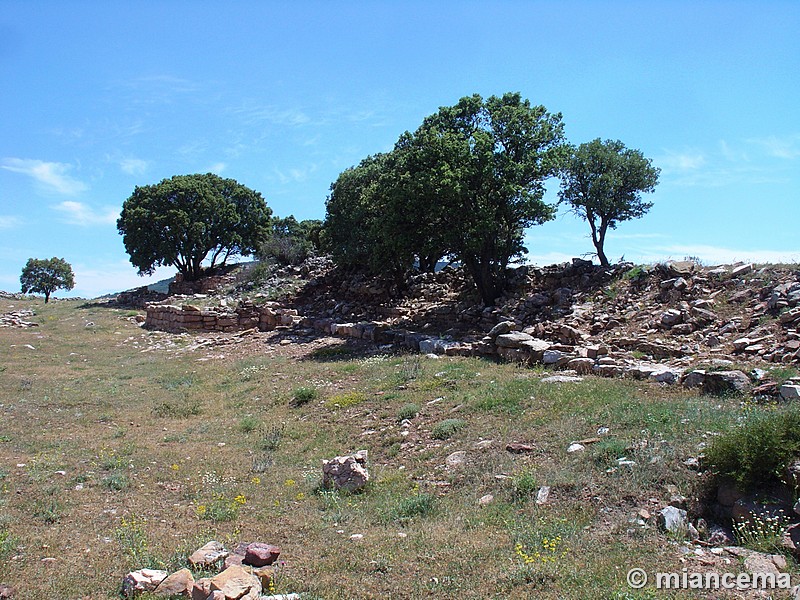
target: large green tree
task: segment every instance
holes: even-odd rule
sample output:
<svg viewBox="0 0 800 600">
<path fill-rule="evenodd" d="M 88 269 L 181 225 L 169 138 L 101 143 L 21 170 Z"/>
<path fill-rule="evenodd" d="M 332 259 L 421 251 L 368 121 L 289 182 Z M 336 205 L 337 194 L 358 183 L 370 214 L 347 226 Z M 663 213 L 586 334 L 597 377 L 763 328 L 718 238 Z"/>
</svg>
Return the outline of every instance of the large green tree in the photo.
<svg viewBox="0 0 800 600">
<path fill-rule="evenodd" d="M 138 268 L 140 275 L 151 274 L 157 266 L 175 266 L 188 282 L 198 279 L 203 271 L 202 263 L 208 259 L 208 269 L 223 265 L 232 256 L 253 254 L 268 233 L 271 211 L 260 194 L 232 179 L 226 179 L 210 173 L 176 176 L 154 185 L 136 187 L 133 193 L 125 202 L 117 225 L 132 264 Z"/>
<path fill-rule="evenodd" d="M 492 305 L 506 288 L 509 263 L 527 251 L 523 244 L 524 229 L 551 219 L 556 215 L 554 207 L 544 202 L 544 181 L 559 172 L 564 154 L 563 127 L 560 114 L 549 113 L 543 106 L 533 106 L 518 93 L 507 93 L 500 97 L 493 96 L 485 100 L 479 95 L 464 97 L 454 106 L 441 108 L 436 114 L 429 116 L 407 142 L 413 165 L 408 175 L 422 217 L 435 224 L 440 242 L 450 256 L 466 265 L 485 304 Z"/>
<path fill-rule="evenodd" d="M 44 293 L 45 303 L 49 302 L 50 294 L 59 289 L 70 290 L 74 288 L 74 274 L 70 264 L 61 258 L 54 257 L 50 259 L 40 259 L 30 258 L 23 269 L 20 278 L 22 292 Z"/>
<path fill-rule="evenodd" d="M 281 264 L 290 265 L 295 265 L 300 263 L 313 253 L 319 249 L 319 239 L 322 221 L 318 220 L 308 220 L 298 221 L 291 215 L 285 218 L 273 218 L 269 230 L 269 234 L 257 251 L 257 257 L 261 260 L 274 260 Z"/>
<path fill-rule="evenodd" d="M 573 212 L 587 221 L 590 225 L 592 241 L 601 265 L 608 266 L 609 262 L 604 249 L 608 229 L 615 229 L 619 222 L 642 217 L 652 207 L 652 203 L 643 201 L 640 194 L 652 192 L 657 184 L 660 171 L 639 150 L 629 149 L 619 140 L 602 141 L 598 138 L 573 149 L 562 174 L 560 200 L 570 205 Z"/>
</svg>

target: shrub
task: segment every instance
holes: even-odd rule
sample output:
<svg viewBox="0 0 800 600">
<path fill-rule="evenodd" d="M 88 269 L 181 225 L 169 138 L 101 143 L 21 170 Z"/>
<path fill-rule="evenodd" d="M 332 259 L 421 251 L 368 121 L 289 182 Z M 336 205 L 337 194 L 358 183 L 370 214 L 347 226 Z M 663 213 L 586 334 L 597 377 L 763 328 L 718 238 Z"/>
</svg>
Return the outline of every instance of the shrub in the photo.
<svg viewBox="0 0 800 600">
<path fill-rule="evenodd" d="M 324 403 L 331 408 L 348 408 L 359 404 L 363 402 L 367 399 L 365 394 L 360 392 L 347 392 L 349 393 L 338 394 L 331 397 Z"/>
<path fill-rule="evenodd" d="M 407 403 L 401 407 L 398 413 L 398 420 L 412 419 L 417 416 L 420 410 L 420 405 L 415 403 Z"/>
<path fill-rule="evenodd" d="M 385 514 L 385 520 L 389 522 L 398 522 L 402 523 L 407 522 L 418 516 L 427 516 L 433 513 L 436 507 L 436 500 L 435 496 L 425 493 L 417 493 L 413 495 L 400 500 Z"/>
<path fill-rule="evenodd" d="M 250 433 L 256 430 L 260 427 L 261 423 L 255 416 L 248 415 L 241 418 L 238 424 L 239 430 L 243 433 Z"/>
<path fill-rule="evenodd" d="M 784 479 L 787 466 L 800 454 L 800 410 L 794 406 L 782 411 L 756 412 L 748 413 L 740 427 L 716 437 L 708 449 L 706 456 L 709 465 L 717 475 L 730 478 L 747 491 L 768 484 L 778 483 Z"/>
<path fill-rule="evenodd" d="M 455 419 L 447 419 L 436 424 L 431 431 L 431 436 L 433 439 L 444 440 L 449 438 L 468 425 L 465 420 L 453 418 Z"/>
<path fill-rule="evenodd" d="M 312 386 L 302 386 L 294 389 L 290 403 L 291 406 L 298 407 L 318 398 L 318 390 Z"/>
<path fill-rule="evenodd" d="M 538 489 L 537 482 L 534 474 L 530 471 L 523 471 L 512 478 L 512 494 L 515 501 L 523 502 L 530 498 Z"/>
</svg>

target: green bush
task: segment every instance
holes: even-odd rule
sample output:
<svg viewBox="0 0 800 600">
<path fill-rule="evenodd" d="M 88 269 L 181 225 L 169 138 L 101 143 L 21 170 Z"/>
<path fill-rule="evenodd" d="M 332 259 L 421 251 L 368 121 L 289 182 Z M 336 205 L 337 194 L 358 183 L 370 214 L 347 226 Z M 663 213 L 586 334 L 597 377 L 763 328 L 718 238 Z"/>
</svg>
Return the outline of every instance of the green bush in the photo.
<svg viewBox="0 0 800 600">
<path fill-rule="evenodd" d="M 386 522 L 396 522 L 405 523 L 418 516 L 427 516 L 433 513 L 436 507 L 436 500 L 435 496 L 425 493 L 418 493 L 400 500 L 383 515 Z"/>
<path fill-rule="evenodd" d="M 453 418 L 455 419 L 447 419 L 436 424 L 431 431 L 431 436 L 433 439 L 444 440 L 449 438 L 462 429 L 467 425 L 466 421 Z"/>
<path fill-rule="evenodd" d="M 402 421 L 402 420 L 407 419 L 412 419 L 417 416 L 420 410 L 420 405 L 415 403 L 408 403 L 401 407 L 398 413 L 398 419 Z"/>
<path fill-rule="evenodd" d="M 318 390 L 312 386 L 301 386 L 293 390 L 292 398 L 290 402 L 290 406 L 298 407 L 318 398 Z"/>
<path fill-rule="evenodd" d="M 800 456 L 800 409 L 793 407 L 780 411 L 762 411 L 749 413 L 739 427 L 716 437 L 706 452 L 706 460 L 715 474 L 732 479 L 745 490 L 751 490 L 760 486 L 781 482 L 785 477 L 785 471 L 790 462 Z"/>
</svg>

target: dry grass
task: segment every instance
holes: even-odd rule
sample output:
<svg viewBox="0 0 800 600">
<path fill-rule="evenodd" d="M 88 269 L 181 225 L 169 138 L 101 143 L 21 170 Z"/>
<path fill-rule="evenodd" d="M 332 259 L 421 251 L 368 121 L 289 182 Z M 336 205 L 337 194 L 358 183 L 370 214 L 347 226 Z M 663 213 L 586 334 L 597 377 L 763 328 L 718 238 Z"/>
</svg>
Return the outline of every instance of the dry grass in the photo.
<svg viewBox="0 0 800 600">
<path fill-rule="evenodd" d="M 115 598 L 124 572 L 135 567 L 184 565 L 187 551 L 208 540 L 262 540 L 283 547 L 278 592 L 305 592 L 307 598 L 647 598 L 626 588 L 625 573 L 631 566 L 680 570 L 679 551 L 655 531 L 627 523 L 636 507 L 653 509 L 650 499 L 667 502 L 666 484 L 674 484 L 690 496 L 699 477 L 681 464 L 711 432 L 727 429 L 741 411 L 736 400 L 696 398 L 680 390 L 635 382 L 590 379 L 578 385 L 541 383 L 541 372 L 469 359 L 414 359 L 324 350 L 325 341 L 305 347 L 269 346 L 265 333 L 239 344 L 188 351 L 192 338 L 142 330 L 130 320 L 130 312 L 70 302 L 0 302 L 0 311 L 34 307 L 39 328 L 2 330 L 0 352 L 0 581 L 20 588 L 20 598 Z M 321 459 L 368 448 L 373 481 L 365 492 L 349 496 L 319 489 Z M 611 440 L 576 456 L 564 452 L 572 440 L 594 436 L 599 426 L 611 428 Z M 514 456 L 503 449 L 512 440 L 532 443 L 537 452 Z M 444 467 L 447 455 L 466 449 L 467 463 L 453 470 Z M 534 486 L 552 486 L 551 503 L 537 507 Z M 437 440 L 436 425 L 452 418 L 464 423 Z M 622 452 L 638 464 L 633 468 L 613 468 Z M 493 504 L 480 507 L 476 501 L 487 493 L 496 496 Z M 397 415 L 413 417 L 406 435 Z M 489 449 L 473 449 L 478 440 L 495 440 Z"/>
</svg>

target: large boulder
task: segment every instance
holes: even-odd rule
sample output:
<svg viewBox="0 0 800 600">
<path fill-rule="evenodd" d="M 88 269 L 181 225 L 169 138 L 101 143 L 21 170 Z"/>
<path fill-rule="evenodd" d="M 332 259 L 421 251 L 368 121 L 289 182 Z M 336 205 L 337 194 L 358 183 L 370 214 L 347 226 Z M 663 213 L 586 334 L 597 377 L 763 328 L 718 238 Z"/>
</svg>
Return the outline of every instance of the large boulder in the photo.
<svg viewBox="0 0 800 600">
<path fill-rule="evenodd" d="M 364 488 L 371 477 L 366 468 L 367 450 L 361 450 L 352 455 L 339 456 L 332 459 L 323 461 L 323 487 L 355 492 Z"/>
<path fill-rule="evenodd" d="M 159 585 L 169 575 L 167 571 L 151 569 L 141 569 L 139 570 L 130 572 L 124 577 L 122 587 L 122 592 L 125 597 L 132 597 L 143 592 L 153 592 Z"/>
<path fill-rule="evenodd" d="M 194 585 L 194 578 L 192 574 L 188 569 L 184 568 L 170 575 L 161 582 L 155 590 L 155 595 L 157 596 L 170 598 L 176 596 L 190 598 Z"/>
<path fill-rule="evenodd" d="M 737 394 L 744 394 L 750 391 L 752 384 L 749 376 L 743 372 L 738 370 L 730 371 L 717 371 L 707 372 L 703 378 L 702 389 L 704 393 L 714 395 Z"/>
</svg>

